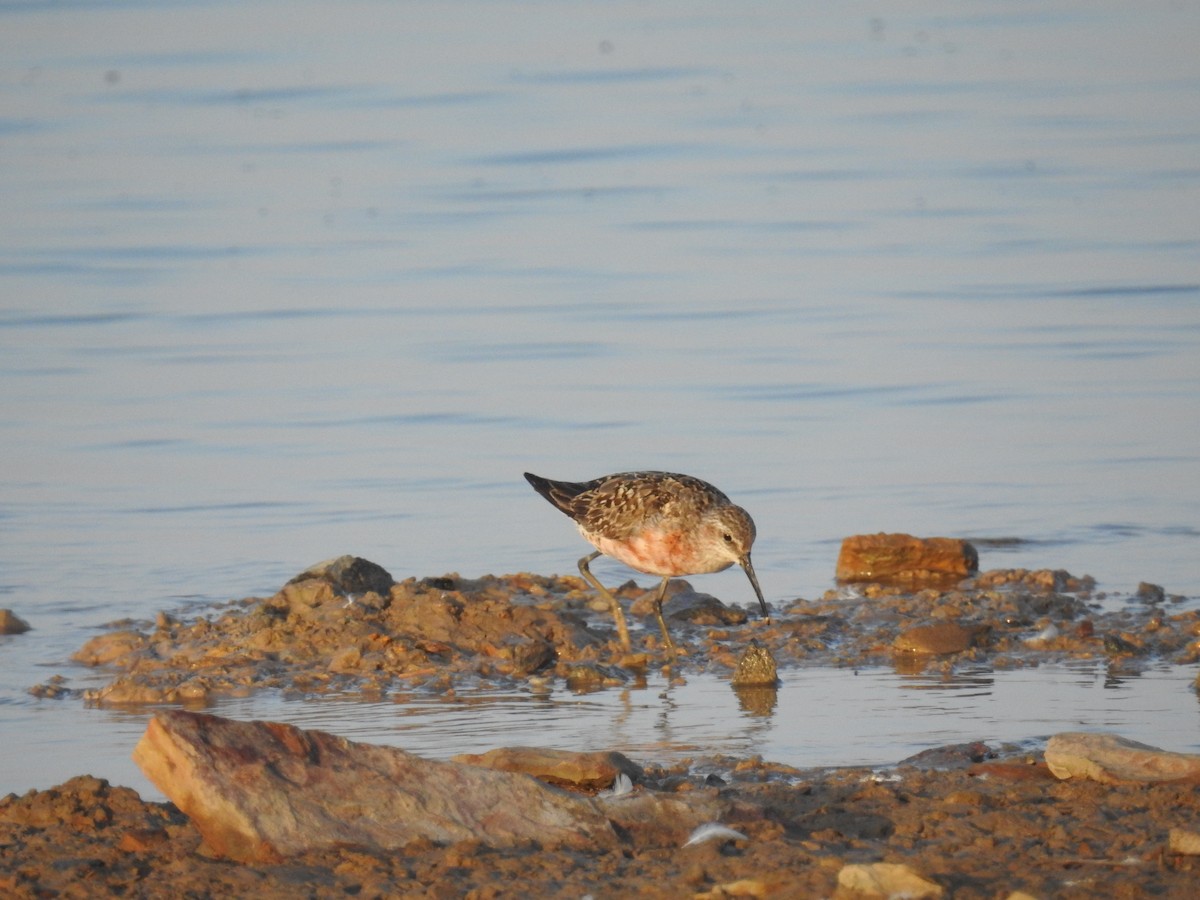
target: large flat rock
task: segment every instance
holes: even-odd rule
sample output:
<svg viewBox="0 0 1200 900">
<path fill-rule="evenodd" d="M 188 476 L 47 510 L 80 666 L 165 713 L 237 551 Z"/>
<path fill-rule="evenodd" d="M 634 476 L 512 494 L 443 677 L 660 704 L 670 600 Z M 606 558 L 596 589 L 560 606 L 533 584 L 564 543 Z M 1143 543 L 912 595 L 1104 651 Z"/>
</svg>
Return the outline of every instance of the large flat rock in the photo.
<svg viewBox="0 0 1200 900">
<path fill-rule="evenodd" d="M 147 777 L 195 823 L 213 854 L 247 862 L 272 862 L 305 851 L 350 844 L 390 850 L 421 838 L 441 842 L 475 839 L 492 846 L 509 846 L 530 841 L 566 847 L 604 849 L 619 842 L 608 818 L 592 800 L 551 787 L 527 775 L 422 758 L 397 748 L 357 743 L 319 731 L 303 731 L 287 724 L 237 721 L 172 709 L 155 715 L 132 755 Z"/>
<path fill-rule="evenodd" d="M 1084 778 L 1107 784 L 1200 781 L 1200 756 L 1167 751 L 1111 734 L 1101 733 L 1068 732 L 1053 736 L 1047 743 L 1045 760 L 1052 774 L 1061 779 Z"/>
</svg>

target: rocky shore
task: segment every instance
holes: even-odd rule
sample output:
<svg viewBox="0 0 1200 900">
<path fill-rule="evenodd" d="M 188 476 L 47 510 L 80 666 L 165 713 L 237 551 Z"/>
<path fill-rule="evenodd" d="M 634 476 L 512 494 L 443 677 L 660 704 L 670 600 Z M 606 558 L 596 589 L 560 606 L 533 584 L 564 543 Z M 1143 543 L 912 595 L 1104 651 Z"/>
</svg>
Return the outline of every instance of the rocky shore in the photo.
<svg viewBox="0 0 1200 900">
<path fill-rule="evenodd" d="M 154 623 L 119 623 L 78 650 L 76 661 L 112 674 L 107 685 L 84 694 L 59 676 L 31 690 L 50 701 L 122 705 L 161 704 L 134 757 L 172 803 L 147 803 L 131 790 L 82 775 L 58 787 L 0 799 L 0 893 L 5 896 L 514 897 L 1194 897 L 1200 850 L 1200 761 L 1110 736 L 1059 734 L 1042 750 L 973 744 L 933 750 L 888 769 L 796 770 L 764 759 L 705 758 L 667 767 L 610 753 L 556 753 L 553 748 L 512 748 L 442 763 L 281 724 L 235 722 L 194 712 L 220 696 L 259 690 L 385 693 L 404 690 L 461 693 L 482 680 L 560 679 L 578 690 L 605 689 L 667 664 L 678 677 L 714 672 L 751 691 L 774 691 L 775 667 L 823 664 L 945 671 L 982 661 L 1000 669 L 1091 657 L 1126 672 L 1154 662 L 1193 666 L 1200 655 L 1200 614 L 1152 583 L 1117 601 L 1097 595 L 1091 579 L 1056 570 L 976 572 L 970 546 L 868 539 L 844 548 L 838 571 L 845 584 L 820 598 L 784 604 L 768 623 L 677 582 L 664 611 L 684 652 L 668 658 L 654 628 L 638 630 L 633 654 L 621 651 L 609 619 L 580 579 L 528 575 L 393 580 L 380 566 L 351 556 L 303 572 L 272 597 L 243 599 L 186 622 L 164 611 Z M 631 582 L 618 592 L 637 620 L 649 611 L 644 592 Z"/>
</svg>

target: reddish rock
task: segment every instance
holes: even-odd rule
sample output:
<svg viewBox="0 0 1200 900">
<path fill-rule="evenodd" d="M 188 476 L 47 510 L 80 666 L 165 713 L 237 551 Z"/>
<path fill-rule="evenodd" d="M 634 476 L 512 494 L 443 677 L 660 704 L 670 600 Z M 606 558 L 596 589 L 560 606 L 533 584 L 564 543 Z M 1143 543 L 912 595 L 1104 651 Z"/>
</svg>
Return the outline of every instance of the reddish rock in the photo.
<svg viewBox="0 0 1200 900">
<path fill-rule="evenodd" d="M 978 553 L 968 541 L 943 537 L 919 538 L 906 534 L 857 535 L 843 539 L 837 563 L 836 578 L 842 582 L 870 582 L 914 584 L 940 584 L 965 578 L 978 570 Z"/>
<path fill-rule="evenodd" d="M 1109 784 L 1167 782 L 1200 782 L 1200 755 L 1169 752 L 1112 734 L 1082 733 L 1061 733 L 1049 739 L 1045 753 L 1045 760 L 1051 772 L 1060 779 L 1085 778 Z"/>
<path fill-rule="evenodd" d="M 213 854 L 247 862 L 272 862 L 305 851 L 351 845 L 390 850 L 421 838 L 443 843 L 474 838 L 491 846 L 507 846 L 532 840 L 565 847 L 605 849 L 618 841 L 607 818 L 590 799 L 556 790 L 528 776 L 454 763 L 426 760 L 396 748 L 356 743 L 318 731 L 304 731 L 285 724 L 236 721 L 182 711 L 163 711 L 154 716 L 133 755 L 147 777 L 193 821 Z"/>
<path fill-rule="evenodd" d="M 286 724 L 236 721 L 183 711 L 158 712 L 134 752 L 134 759 L 146 774 L 193 822 L 212 854 L 245 862 L 270 863 L 307 852 L 353 845 L 377 851 L 393 850 L 419 840 L 441 843 L 472 841 L 492 847 L 509 847 L 534 841 L 546 847 L 604 852 L 629 839 L 640 848 L 676 846 L 698 825 L 725 816 L 730 806 L 715 790 L 672 795 L 642 789 L 588 798 L 552 787 L 527 774 L 470 764 L 426 760 L 396 748 L 356 743 L 318 731 L 302 731 Z M 567 778 L 606 778 L 610 784 L 618 772 L 642 779 L 642 770 L 617 753 L 578 754 L 537 750 L 498 750 L 477 759 L 528 769 L 554 769 Z"/>
</svg>

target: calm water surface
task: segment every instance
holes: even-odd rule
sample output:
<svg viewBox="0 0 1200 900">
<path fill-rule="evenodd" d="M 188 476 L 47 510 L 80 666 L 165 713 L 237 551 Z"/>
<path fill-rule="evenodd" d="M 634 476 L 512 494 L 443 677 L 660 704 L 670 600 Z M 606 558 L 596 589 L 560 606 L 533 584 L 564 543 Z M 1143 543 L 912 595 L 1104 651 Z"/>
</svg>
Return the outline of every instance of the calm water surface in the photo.
<svg viewBox="0 0 1200 900">
<path fill-rule="evenodd" d="M 753 512 L 760 532 L 754 562 L 772 603 L 825 591 L 843 535 L 874 530 L 1022 540 L 983 553 L 983 566 L 1050 566 L 1093 575 L 1116 606 L 1145 579 L 1192 600 L 1200 595 L 1200 11 L 1185 3 L 914 3 L 902 10 L 817 4 L 179 2 L 0 4 L 0 602 L 33 624 L 32 633 L 0 640 L 1 791 L 47 786 L 84 771 L 145 788 L 126 756 L 146 717 L 30 698 L 26 689 L 59 673 L 81 688 L 94 682 L 67 659 L 103 623 L 271 591 L 309 563 L 350 551 L 380 562 L 396 576 L 570 571 L 585 548 L 565 521 L 527 488 L 521 471 L 578 479 L 631 467 L 677 468 L 712 480 Z M 1176 749 L 1200 749 L 1191 672 L 1154 671 L 1112 688 L 1093 670 L 1041 669 L 997 674 L 923 692 L 891 673 L 791 672 L 774 715 L 748 719 L 725 686 L 709 682 L 585 696 L 504 692 L 454 704 L 229 700 L 218 712 L 275 717 L 446 756 L 534 724 L 566 746 L 611 733 L 637 754 L 756 751 L 792 764 L 884 763 L 950 739 L 1023 739 L 1067 728 L 1114 729 Z M 732 571 L 698 581 L 730 603 L 752 602 L 744 576 Z M 837 697 L 843 714 L 821 720 L 820 698 Z"/>
</svg>

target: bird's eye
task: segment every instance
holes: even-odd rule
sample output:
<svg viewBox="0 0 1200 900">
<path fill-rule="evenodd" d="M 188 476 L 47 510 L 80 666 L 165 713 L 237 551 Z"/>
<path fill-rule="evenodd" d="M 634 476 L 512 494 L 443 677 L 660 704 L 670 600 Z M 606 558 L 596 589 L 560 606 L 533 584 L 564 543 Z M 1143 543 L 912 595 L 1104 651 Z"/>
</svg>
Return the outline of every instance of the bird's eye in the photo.
<svg viewBox="0 0 1200 900">
<path fill-rule="evenodd" d="M 725 542 L 730 544 L 733 543 L 733 536 L 729 533 L 723 533 L 723 539 Z"/>
</svg>

